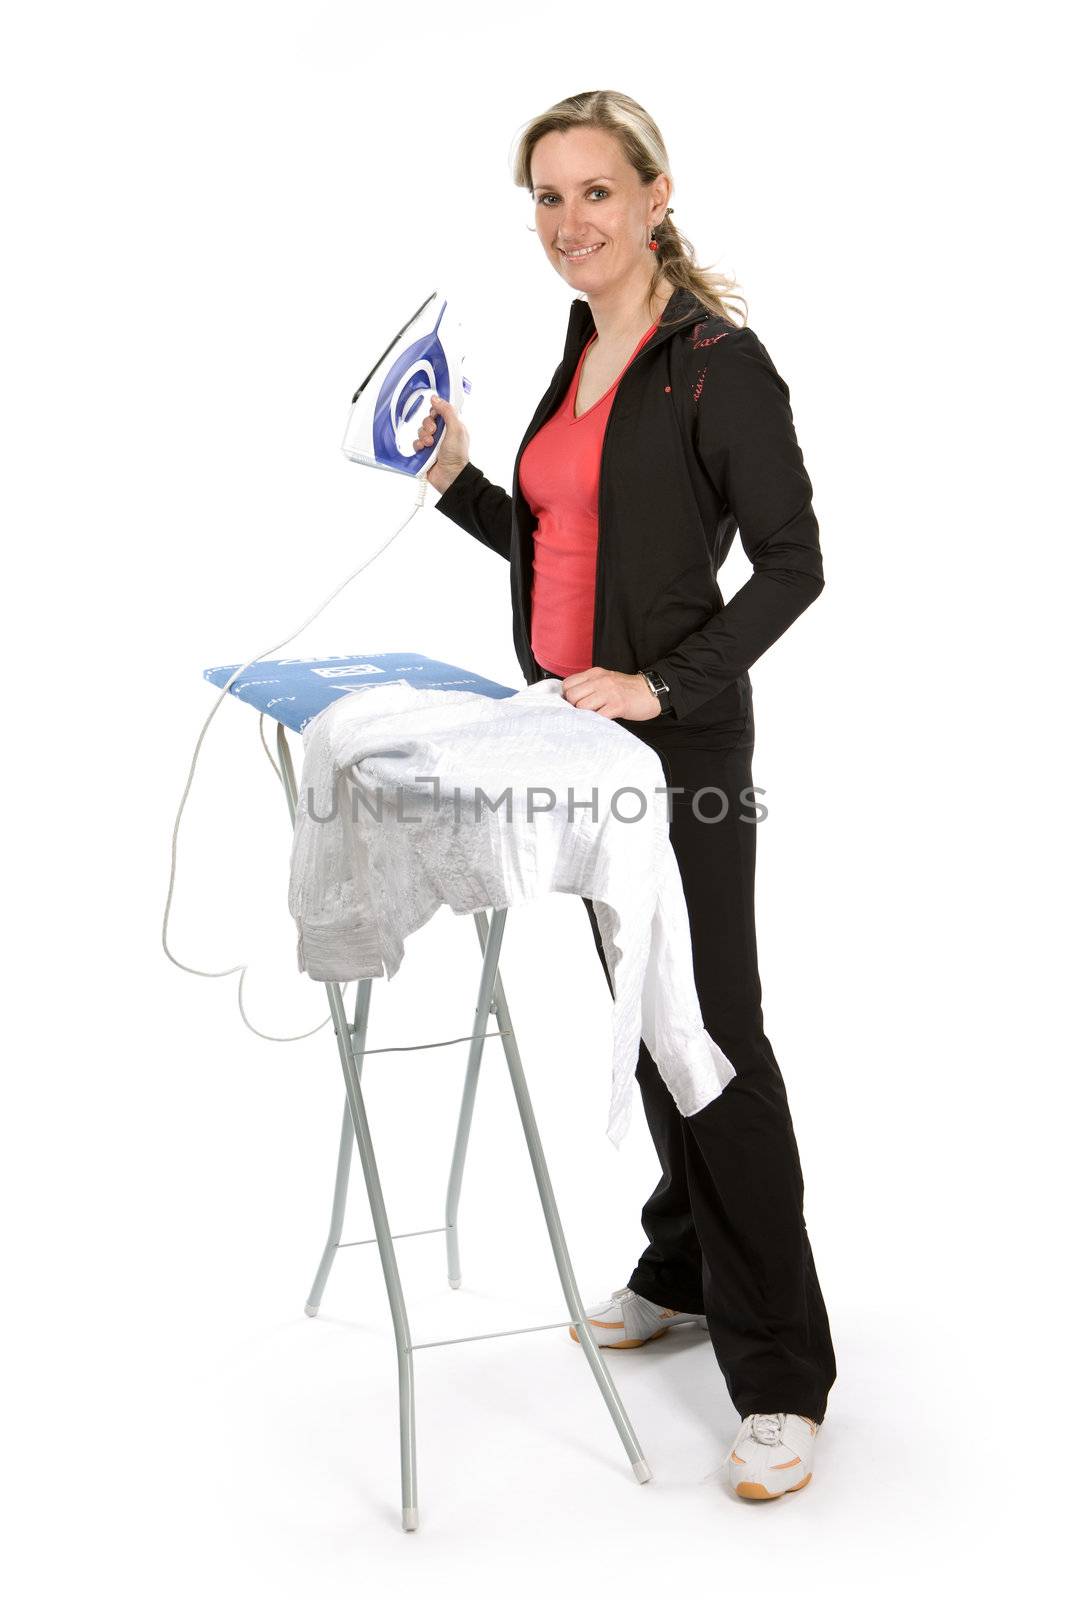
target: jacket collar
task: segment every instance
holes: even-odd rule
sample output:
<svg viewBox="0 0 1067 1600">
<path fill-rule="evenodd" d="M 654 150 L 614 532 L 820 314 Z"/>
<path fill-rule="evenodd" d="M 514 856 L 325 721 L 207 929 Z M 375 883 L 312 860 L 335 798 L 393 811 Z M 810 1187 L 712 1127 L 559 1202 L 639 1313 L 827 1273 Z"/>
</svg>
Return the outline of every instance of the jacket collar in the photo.
<svg viewBox="0 0 1067 1600">
<path fill-rule="evenodd" d="M 676 286 L 663 311 L 661 320 L 671 326 L 660 326 L 644 348 L 649 349 L 666 340 L 681 329 L 704 319 L 711 315 L 706 305 L 685 287 Z M 588 301 L 576 297 L 572 302 L 566 344 L 568 354 L 576 347 L 581 347 L 596 328 Z"/>
</svg>

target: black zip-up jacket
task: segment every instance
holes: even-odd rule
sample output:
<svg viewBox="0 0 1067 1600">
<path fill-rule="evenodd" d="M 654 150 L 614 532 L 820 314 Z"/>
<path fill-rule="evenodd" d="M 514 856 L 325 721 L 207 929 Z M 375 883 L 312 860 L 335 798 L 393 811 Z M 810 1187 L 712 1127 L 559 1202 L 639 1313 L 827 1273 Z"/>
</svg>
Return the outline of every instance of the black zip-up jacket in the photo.
<svg viewBox="0 0 1067 1600">
<path fill-rule="evenodd" d="M 812 490 L 794 428 L 788 388 L 754 331 L 711 313 L 689 290 L 676 288 L 662 314 L 660 326 L 621 376 L 606 424 L 600 470 L 592 665 L 628 673 L 656 668 L 669 687 L 671 710 L 645 722 L 616 719 L 652 742 L 723 732 L 740 744 L 754 729 L 749 668 L 820 593 L 825 583 Z M 586 299 L 573 300 L 563 357 L 526 430 L 516 458 L 511 496 L 469 461 L 437 502 L 437 509 L 510 563 L 514 645 L 527 685 L 549 674 L 535 661 L 530 644 L 530 605 L 535 517 L 518 484 L 521 451 L 562 401 L 595 322 Z M 754 572 L 725 605 L 716 578 L 737 530 Z"/>
</svg>

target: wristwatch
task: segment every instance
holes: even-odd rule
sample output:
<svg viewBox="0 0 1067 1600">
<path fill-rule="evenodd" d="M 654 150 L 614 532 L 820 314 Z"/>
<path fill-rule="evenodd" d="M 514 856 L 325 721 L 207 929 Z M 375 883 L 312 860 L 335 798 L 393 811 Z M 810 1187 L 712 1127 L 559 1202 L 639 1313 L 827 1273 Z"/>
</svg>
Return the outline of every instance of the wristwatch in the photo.
<svg viewBox="0 0 1067 1600">
<path fill-rule="evenodd" d="M 660 715 L 666 715 L 673 711 L 670 699 L 670 693 L 669 688 L 661 674 L 653 669 L 640 669 L 651 690 L 657 697 L 660 703 Z"/>
</svg>

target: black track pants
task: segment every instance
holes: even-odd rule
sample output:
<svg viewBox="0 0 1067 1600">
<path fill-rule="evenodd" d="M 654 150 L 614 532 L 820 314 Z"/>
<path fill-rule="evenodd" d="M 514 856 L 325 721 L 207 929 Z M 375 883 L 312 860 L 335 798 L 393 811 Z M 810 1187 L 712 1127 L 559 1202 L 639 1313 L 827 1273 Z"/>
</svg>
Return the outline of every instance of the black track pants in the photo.
<svg viewBox="0 0 1067 1600">
<path fill-rule="evenodd" d="M 729 750 L 678 748 L 659 750 L 667 782 L 685 791 L 671 796 L 671 837 L 688 906 L 696 986 L 705 1027 L 730 1060 L 737 1075 L 707 1107 L 689 1118 L 681 1116 L 646 1046 L 641 1043 L 637 1074 L 644 1110 L 662 1168 L 662 1178 L 642 1209 L 642 1224 L 649 1241 L 628 1283 L 635 1291 L 666 1308 L 706 1313 L 711 1341 L 732 1402 L 742 1417 L 752 1412 L 794 1412 L 822 1423 L 836 1368 L 829 1326 L 803 1213 L 803 1179 L 785 1086 L 764 1027 L 757 959 L 754 900 L 759 795 L 752 795 L 752 744 Z M 584 899 L 602 964 L 607 969 L 591 899 Z M 709 821 L 701 821 L 692 801 L 696 791 L 711 786 L 696 804 Z"/>
</svg>

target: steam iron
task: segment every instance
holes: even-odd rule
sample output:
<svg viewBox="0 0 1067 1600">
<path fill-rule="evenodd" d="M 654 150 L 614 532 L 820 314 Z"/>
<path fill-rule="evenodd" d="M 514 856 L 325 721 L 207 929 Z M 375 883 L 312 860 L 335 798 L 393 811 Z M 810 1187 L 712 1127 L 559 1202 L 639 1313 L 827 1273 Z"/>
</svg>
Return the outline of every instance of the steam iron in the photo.
<svg viewBox="0 0 1067 1600">
<path fill-rule="evenodd" d="M 472 385 L 463 372 L 462 325 L 448 299 L 437 289 L 400 330 L 353 396 L 342 448 L 348 460 L 418 478 L 432 466 L 443 441 L 444 427 L 438 427 L 433 444 L 418 450 L 414 441 L 424 418 L 430 410 L 430 395 L 434 392 L 460 410 Z"/>
</svg>

